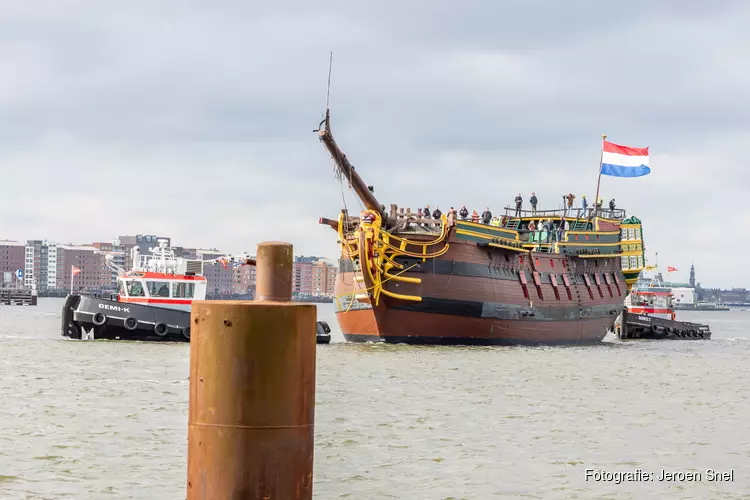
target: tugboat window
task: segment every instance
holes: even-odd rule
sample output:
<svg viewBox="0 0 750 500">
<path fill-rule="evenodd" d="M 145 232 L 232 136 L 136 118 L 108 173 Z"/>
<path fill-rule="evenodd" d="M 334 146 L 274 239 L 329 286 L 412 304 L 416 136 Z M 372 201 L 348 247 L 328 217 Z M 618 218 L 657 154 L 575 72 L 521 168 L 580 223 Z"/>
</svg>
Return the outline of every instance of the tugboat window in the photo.
<svg viewBox="0 0 750 500">
<path fill-rule="evenodd" d="M 172 286 L 173 297 L 178 298 L 193 298 L 194 294 L 194 283 L 173 283 Z"/>
<path fill-rule="evenodd" d="M 153 297 L 169 297 L 169 283 L 164 281 L 149 281 L 148 284 L 149 295 Z"/>
<path fill-rule="evenodd" d="M 124 282 L 120 282 L 119 291 L 120 295 L 127 295 L 127 288 Z"/>
<path fill-rule="evenodd" d="M 141 297 L 145 296 L 144 290 L 140 281 L 129 281 L 127 285 L 128 289 L 128 295 L 132 297 Z"/>
</svg>

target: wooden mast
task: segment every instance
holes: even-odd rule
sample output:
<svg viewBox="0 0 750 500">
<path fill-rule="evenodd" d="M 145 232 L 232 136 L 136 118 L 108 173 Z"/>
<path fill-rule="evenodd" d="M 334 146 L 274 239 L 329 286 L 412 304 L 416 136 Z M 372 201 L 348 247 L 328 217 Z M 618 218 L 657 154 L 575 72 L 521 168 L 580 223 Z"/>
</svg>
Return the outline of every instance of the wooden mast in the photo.
<svg viewBox="0 0 750 500">
<path fill-rule="evenodd" d="M 332 135 L 330 128 L 330 121 L 329 110 L 326 109 L 324 124 L 324 128 L 318 130 L 319 137 L 334 160 L 338 169 L 344 176 L 367 209 L 374 210 L 381 214 L 384 220 L 387 216 L 384 211 L 382 206 L 375 196 L 355 170 L 354 166 L 351 164 L 346 156 L 336 143 Z"/>
</svg>

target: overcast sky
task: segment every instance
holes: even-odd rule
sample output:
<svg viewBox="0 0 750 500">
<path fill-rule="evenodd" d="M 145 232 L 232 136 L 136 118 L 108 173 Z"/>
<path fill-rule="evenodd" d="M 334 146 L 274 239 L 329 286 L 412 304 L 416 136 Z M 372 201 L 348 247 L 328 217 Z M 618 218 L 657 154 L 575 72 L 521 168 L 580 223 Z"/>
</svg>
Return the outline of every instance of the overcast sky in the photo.
<svg viewBox="0 0 750 500">
<path fill-rule="evenodd" d="M 671 278 L 686 281 L 692 261 L 703 286 L 750 286 L 750 268 L 744 260 L 750 246 L 749 211 L 743 197 L 750 195 L 750 174 L 743 145 L 750 143 L 750 38 L 746 27 L 750 6 L 744 2 L 633 1 L 614 3 L 591 1 L 384 1 L 378 2 L 118 1 L 4 1 L 0 50 L 0 239 L 44 238 L 75 243 L 110 240 L 121 234 L 152 233 L 172 236 L 174 244 L 253 252 L 257 242 L 269 239 L 291 241 L 297 254 L 338 255 L 335 232 L 316 223 L 321 216 L 335 217 L 342 206 L 342 189 L 333 176 L 331 159 L 313 131 L 324 112 L 329 50 L 333 51 L 331 108 L 333 135 L 383 203 L 415 208 L 425 204 L 499 210 L 521 190 L 525 199 L 535 190 L 542 208 L 558 208 L 563 192 L 594 197 L 602 133 L 615 143 L 650 148 L 652 175 L 636 179 L 602 178 L 601 196 L 643 220 L 649 260 L 680 269 Z M 347 205 L 356 213 L 357 201 L 347 194 Z"/>
</svg>

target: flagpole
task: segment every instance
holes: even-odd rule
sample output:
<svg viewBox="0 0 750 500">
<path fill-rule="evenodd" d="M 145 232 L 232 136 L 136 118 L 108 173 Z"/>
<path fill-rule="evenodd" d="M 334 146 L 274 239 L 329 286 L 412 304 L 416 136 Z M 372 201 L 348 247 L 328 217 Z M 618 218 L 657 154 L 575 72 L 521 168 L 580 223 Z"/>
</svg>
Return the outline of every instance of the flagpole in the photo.
<svg viewBox="0 0 750 500">
<path fill-rule="evenodd" d="M 602 140 L 600 156 L 600 163 L 599 172 L 595 197 L 593 201 L 594 205 L 594 209 L 593 214 L 597 214 L 599 194 L 601 177 L 603 159 L 603 155 L 604 143 L 607 135 L 603 134 L 602 136 Z"/>
<path fill-rule="evenodd" d="M 74 290 L 73 286 L 74 274 L 74 267 L 75 266 L 71 265 L 71 286 L 70 295 L 73 295 L 73 290 Z"/>
</svg>

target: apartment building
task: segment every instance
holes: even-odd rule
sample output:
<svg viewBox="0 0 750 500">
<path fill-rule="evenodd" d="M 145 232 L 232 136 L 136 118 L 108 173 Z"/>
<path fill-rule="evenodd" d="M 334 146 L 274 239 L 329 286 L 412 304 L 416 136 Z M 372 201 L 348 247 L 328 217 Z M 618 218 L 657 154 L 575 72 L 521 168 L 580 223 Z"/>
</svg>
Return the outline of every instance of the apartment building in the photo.
<svg viewBox="0 0 750 500">
<path fill-rule="evenodd" d="M 21 268 L 24 272 L 22 284 L 27 287 L 35 286 L 40 292 L 57 290 L 69 291 L 71 284 L 71 272 L 73 265 L 82 271 L 73 278 L 74 292 L 116 289 L 116 273 L 106 265 L 107 255 L 112 256 L 112 263 L 126 270 L 133 269 L 132 248 L 138 247 L 142 256 L 150 254 L 150 249 L 158 245 L 158 239 L 166 239 L 171 248 L 171 238 L 153 235 L 139 235 L 123 236 L 111 241 L 100 241 L 85 245 L 64 245 L 48 240 L 29 240 L 25 243 L 0 240 L 0 286 L 17 286 L 16 271 Z M 313 256 L 299 256 L 294 258 L 293 269 L 293 294 L 298 295 L 332 295 L 337 271 L 335 265 L 324 259 Z M 204 262 L 202 273 L 208 280 L 208 293 L 221 295 L 255 293 L 256 275 L 256 266 L 235 266 L 212 262 Z M 203 249 L 174 246 L 175 256 L 184 258 L 210 261 L 227 255 L 216 249 Z"/>
<path fill-rule="evenodd" d="M 300 295 L 310 295 L 323 296 L 333 294 L 333 291 L 338 270 L 336 265 L 320 257 L 306 256 L 295 257 L 293 265 L 294 272 L 293 285 L 293 293 Z"/>
<path fill-rule="evenodd" d="M 312 263 L 318 260 L 316 257 L 299 256 L 294 258 L 293 267 L 293 293 L 307 295 L 312 294 Z"/>
<path fill-rule="evenodd" d="M 0 287 L 15 287 L 19 285 L 23 285 L 23 279 L 20 283 L 16 276 L 17 270 L 25 270 L 25 244 L 21 242 L 4 240 L 0 240 Z"/>
<path fill-rule="evenodd" d="M 24 283 L 25 287 L 30 288 L 35 286 L 40 291 L 53 290 L 57 289 L 58 267 L 58 247 L 57 243 L 46 240 L 28 240 L 25 246 Z"/>
<path fill-rule="evenodd" d="M 207 293 L 210 294 L 224 295 L 233 293 L 233 280 L 234 276 L 232 267 L 227 265 L 226 269 L 223 265 L 216 263 L 203 263 L 203 274 L 206 278 L 207 282 Z"/>
<path fill-rule="evenodd" d="M 234 267 L 233 272 L 233 276 L 232 293 L 241 294 L 251 293 L 255 297 L 256 271 L 256 267 L 251 265 L 243 265 L 241 266 Z"/>
<path fill-rule="evenodd" d="M 62 245 L 46 240 L 30 240 L 25 244 L 24 253 L 24 285 L 29 288 L 35 286 L 39 291 L 58 290 L 70 290 L 73 265 L 82 271 L 73 278 L 74 291 L 78 292 L 111 288 L 112 280 L 112 271 L 106 266 L 105 259 L 106 253 L 93 246 Z"/>
<path fill-rule="evenodd" d="M 57 266 L 56 289 L 71 290 L 71 279 L 75 293 L 111 288 L 112 271 L 106 266 L 105 259 L 106 254 L 95 247 L 89 246 L 57 245 Z M 71 275 L 73 266 L 80 269 L 81 273 L 75 276 Z"/>
<path fill-rule="evenodd" d="M 320 259 L 312 263 L 311 275 L 312 281 L 312 287 L 311 291 L 312 295 L 323 296 L 333 295 L 334 291 L 335 280 L 338 272 L 338 266 L 324 259 Z"/>
</svg>

